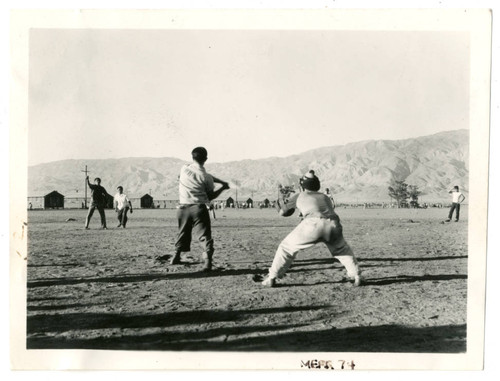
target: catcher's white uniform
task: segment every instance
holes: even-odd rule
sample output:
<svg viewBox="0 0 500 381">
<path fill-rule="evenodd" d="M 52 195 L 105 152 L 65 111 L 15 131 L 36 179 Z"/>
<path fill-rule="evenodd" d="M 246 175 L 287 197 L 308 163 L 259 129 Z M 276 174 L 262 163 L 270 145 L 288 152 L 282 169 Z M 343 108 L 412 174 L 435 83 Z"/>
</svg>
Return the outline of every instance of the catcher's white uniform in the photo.
<svg viewBox="0 0 500 381">
<path fill-rule="evenodd" d="M 350 247 L 343 238 L 342 227 L 338 215 L 334 212 L 333 205 L 329 197 L 322 193 L 306 190 L 291 197 L 288 201 L 286 205 L 281 206 L 280 214 L 284 216 L 289 216 L 298 208 L 304 218 L 299 224 L 280 244 L 277 250 L 271 267 L 269 271 L 269 278 L 281 278 L 291 265 L 297 254 L 301 250 L 312 246 L 320 242 L 324 242 L 332 255 L 339 260 L 346 269 L 348 276 L 351 278 L 359 277 L 360 273 L 357 262 Z"/>
</svg>

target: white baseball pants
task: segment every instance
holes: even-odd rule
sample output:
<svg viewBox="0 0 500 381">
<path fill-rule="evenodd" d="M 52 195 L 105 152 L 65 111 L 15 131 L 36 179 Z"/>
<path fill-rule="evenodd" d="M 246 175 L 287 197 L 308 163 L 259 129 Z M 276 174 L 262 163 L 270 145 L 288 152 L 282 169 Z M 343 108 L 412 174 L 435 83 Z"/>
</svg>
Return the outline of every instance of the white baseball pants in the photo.
<svg viewBox="0 0 500 381">
<path fill-rule="evenodd" d="M 324 242 L 327 246 L 332 256 L 339 260 L 346 270 L 348 277 L 353 277 L 360 274 L 358 264 L 350 247 L 343 238 L 342 227 L 339 221 L 324 218 L 308 217 L 303 220 L 280 244 L 277 250 L 271 267 L 269 273 L 269 278 L 282 278 L 291 265 L 297 254 L 300 250 L 308 248 L 320 242 Z"/>
</svg>

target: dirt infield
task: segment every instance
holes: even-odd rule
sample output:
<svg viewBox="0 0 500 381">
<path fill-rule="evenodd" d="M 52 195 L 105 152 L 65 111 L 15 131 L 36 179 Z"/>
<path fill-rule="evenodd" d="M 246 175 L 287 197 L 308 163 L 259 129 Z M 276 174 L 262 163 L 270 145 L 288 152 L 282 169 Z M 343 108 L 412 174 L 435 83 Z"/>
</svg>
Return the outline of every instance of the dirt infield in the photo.
<svg viewBox="0 0 500 381">
<path fill-rule="evenodd" d="M 280 218 L 274 210 L 219 210 L 213 224 L 216 251 L 214 256 L 215 272 L 201 273 L 201 248 L 194 242 L 191 253 L 183 253 L 183 265 L 173 266 L 155 261 L 155 256 L 172 253 L 177 226 L 174 210 L 135 210 L 126 229 L 116 228 L 115 212 L 106 210 L 109 230 L 99 230 L 99 215 L 94 215 L 90 230 L 84 230 L 85 210 L 30 211 L 28 217 L 27 349 L 110 349 L 133 350 L 357 352 L 404 352 L 457 353 L 466 351 L 467 259 L 467 209 L 463 207 L 461 222 L 442 223 L 448 210 L 337 209 L 344 227 L 344 234 L 359 260 L 366 282 L 364 286 L 356 288 L 346 281 L 344 268 L 328 254 L 325 246 L 318 245 L 301 253 L 287 275 L 276 289 L 263 288 L 252 280 L 254 274 L 266 274 L 278 244 L 299 221 L 297 217 Z"/>
</svg>

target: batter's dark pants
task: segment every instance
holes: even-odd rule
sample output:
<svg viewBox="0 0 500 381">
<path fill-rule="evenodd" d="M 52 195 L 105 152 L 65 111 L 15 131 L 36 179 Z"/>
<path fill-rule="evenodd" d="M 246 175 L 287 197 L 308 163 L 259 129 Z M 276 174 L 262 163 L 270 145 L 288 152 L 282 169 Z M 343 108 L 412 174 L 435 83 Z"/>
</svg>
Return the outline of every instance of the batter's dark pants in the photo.
<svg viewBox="0 0 500 381">
<path fill-rule="evenodd" d="M 86 222 L 85 227 L 87 227 L 88 228 L 90 221 L 95 209 L 97 208 L 101 218 L 101 226 L 102 228 L 106 228 L 106 221 L 104 209 L 104 206 L 100 204 L 92 203 L 90 207 L 89 208 L 88 214 L 86 218 Z"/>
<path fill-rule="evenodd" d="M 122 226 L 125 227 L 128 220 L 127 214 L 130 208 L 129 207 L 125 207 L 119 210 L 118 211 L 117 217 Z"/>
<path fill-rule="evenodd" d="M 177 253 L 184 252 L 189 252 L 191 249 L 191 243 L 192 237 L 199 241 L 205 253 L 211 258 L 214 252 L 212 235 L 211 234 L 211 223 L 208 210 L 205 204 L 192 204 L 188 205 L 182 205 L 178 208 L 177 213 L 179 231 L 175 245 L 175 249 Z"/>
<path fill-rule="evenodd" d="M 457 222 L 459 220 L 460 212 L 460 204 L 458 203 L 452 203 L 452 205 L 449 212 L 448 219 L 451 220 L 453 215 L 453 212 L 456 211 L 456 218 Z"/>
</svg>

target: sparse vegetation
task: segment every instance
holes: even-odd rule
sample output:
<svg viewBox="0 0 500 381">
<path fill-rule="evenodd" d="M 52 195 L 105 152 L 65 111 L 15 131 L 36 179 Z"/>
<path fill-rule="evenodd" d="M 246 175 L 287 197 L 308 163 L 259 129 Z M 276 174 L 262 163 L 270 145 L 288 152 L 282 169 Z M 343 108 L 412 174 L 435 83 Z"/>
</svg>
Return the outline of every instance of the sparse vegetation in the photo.
<svg viewBox="0 0 500 381">
<path fill-rule="evenodd" d="M 398 208 L 405 207 L 407 204 L 407 200 L 409 195 L 408 190 L 408 185 L 403 181 L 393 179 L 390 184 L 388 188 L 390 198 L 395 200 Z"/>
</svg>

